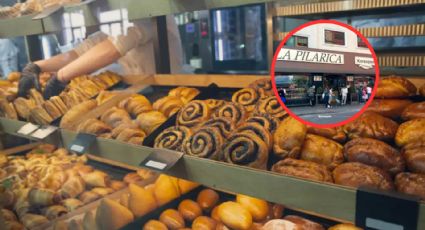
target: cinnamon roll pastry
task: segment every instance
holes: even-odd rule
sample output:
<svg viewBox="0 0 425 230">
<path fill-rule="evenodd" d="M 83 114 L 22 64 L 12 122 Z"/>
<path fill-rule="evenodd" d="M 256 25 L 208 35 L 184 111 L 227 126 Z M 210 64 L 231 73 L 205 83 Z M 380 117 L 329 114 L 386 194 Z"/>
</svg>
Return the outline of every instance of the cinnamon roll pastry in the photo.
<svg viewBox="0 0 425 230">
<path fill-rule="evenodd" d="M 164 130 L 155 138 L 154 147 L 155 148 L 163 148 L 178 151 L 182 151 L 182 146 L 184 142 L 188 139 L 191 134 L 191 133 L 190 129 L 184 126 L 174 126 L 168 128 Z"/>
<path fill-rule="evenodd" d="M 131 123 L 132 121 L 130 115 L 125 110 L 117 108 L 118 107 L 114 107 L 104 112 L 100 119 L 100 120 L 105 123 L 114 128 L 121 124 L 122 123 Z"/>
<path fill-rule="evenodd" d="M 180 108 L 184 106 L 185 103 L 179 98 L 181 97 L 173 96 L 167 96 L 162 98 L 161 98 L 154 102 L 152 107 L 153 107 L 154 110 L 157 110 L 163 113 L 166 117 L 170 117 L 171 116 L 175 113 L 179 111 Z"/>
<path fill-rule="evenodd" d="M 307 127 L 302 123 L 298 121 L 294 118 L 290 116 L 284 119 L 279 125 L 275 133 L 274 132 L 273 150 L 274 154 L 280 158 L 284 158 L 289 157 L 294 158 L 298 158 L 299 154 L 300 154 L 302 145 L 304 141 L 307 131 Z"/>
<path fill-rule="evenodd" d="M 109 126 L 105 123 L 94 118 L 90 118 L 92 119 L 88 119 L 81 123 L 80 124 L 77 129 L 77 132 L 81 132 L 94 134 L 95 135 L 99 135 L 103 133 L 107 133 L 111 132 L 111 127 Z"/>
<path fill-rule="evenodd" d="M 208 120 L 201 125 L 203 127 L 217 127 L 220 131 L 223 137 L 228 137 L 236 128 L 235 124 L 228 118 L 223 117 L 219 118 L 213 118 Z"/>
<path fill-rule="evenodd" d="M 238 103 L 245 107 L 246 111 L 249 112 L 253 111 L 256 105 L 256 104 L 260 98 L 260 97 L 255 89 L 251 88 L 244 88 L 234 93 L 232 97 L 232 101 L 235 103 Z"/>
<path fill-rule="evenodd" d="M 265 113 L 260 113 L 258 114 L 250 117 L 244 122 L 249 123 L 256 123 L 260 125 L 270 132 L 272 135 L 275 131 L 280 121 L 278 119 L 273 117 L 269 114 Z"/>
<path fill-rule="evenodd" d="M 90 203 L 102 197 L 99 194 L 92 191 L 85 191 L 79 195 L 78 198 L 80 200 L 85 204 Z"/>
<path fill-rule="evenodd" d="M 138 116 L 139 114 L 147 112 L 152 110 L 152 106 L 150 102 L 145 96 L 137 94 L 134 94 L 134 95 L 121 101 L 118 106 L 119 108 L 124 109 L 129 113 L 134 116 Z"/>
<path fill-rule="evenodd" d="M 223 151 L 223 155 L 224 161 L 229 163 L 246 166 L 254 168 L 263 169 L 267 169 L 268 154 L 269 152 L 267 144 L 259 137 L 255 134 L 250 132 L 243 132 L 241 133 L 236 133 L 230 136 L 227 143 L 224 146 Z"/>
<path fill-rule="evenodd" d="M 211 112 L 213 112 L 218 108 L 222 106 L 227 102 L 223 100 L 213 99 L 208 99 L 206 100 L 205 101 L 205 102 L 208 106 L 210 108 Z"/>
<path fill-rule="evenodd" d="M 257 123 L 249 123 L 247 122 L 243 124 L 236 130 L 236 133 L 245 133 L 255 135 L 261 139 L 266 145 L 270 151 L 273 145 L 273 138 L 269 131 L 264 127 Z"/>
<path fill-rule="evenodd" d="M 264 99 L 270 96 L 274 96 L 272 85 L 270 78 L 262 78 L 251 83 L 248 87 L 253 88 L 257 91 L 261 99 Z"/>
<path fill-rule="evenodd" d="M 33 188 L 29 191 L 28 196 L 28 200 L 31 205 L 40 206 L 48 206 L 59 202 L 60 198 L 54 191 L 47 189 Z"/>
<path fill-rule="evenodd" d="M 44 209 L 43 212 L 42 212 L 45 217 L 50 220 L 53 220 L 59 217 L 68 213 L 68 211 L 64 206 L 60 205 L 53 205 Z"/>
<path fill-rule="evenodd" d="M 136 139 L 133 139 L 134 138 L 141 138 L 137 140 L 143 140 L 146 136 L 146 134 L 143 130 L 139 129 L 125 129 L 121 132 L 120 132 L 116 138 L 116 140 L 125 142 L 129 142 L 132 138 L 135 142 Z M 138 142 L 139 144 L 142 142 Z"/>
<path fill-rule="evenodd" d="M 184 153 L 186 154 L 203 158 L 207 158 L 211 159 L 218 160 L 222 159 L 221 154 L 222 147 L 224 142 L 224 138 L 222 137 L 219 129 L 215 127 L 203 127 L 192 134 L 189 139 L 184 142 L 182 148 Z"/>
<path fill-rule="evenodd" d="M 0 99 L 0 111 L 3 117 L 5 117 L 11 119 L 18 119 L 18 115 L 15 109 L 12 104 L 13 103 L 9 103 L 6 99 Z"/>
<path fill-rule="evenodd" d="M 277 118 L 281 120 L 286 116 L 287 116 L 287 113 L 282 107 L 275 96 L 271 96 L 266 98 L 259 101 L 256 106 L 254 115 L 255 114 L 264 113 L 269 113 L 272 117 Z"/>
<path fill-rule="evenodd" d="M 237 103 L 229 102 L 220 107 L 214 112 L 213 117 L 214 118 L 218 118 L 222 117 L 230 119 L 233 123 L 237 125 L 241 123 L 245 120 L 246 116 L 246 111 L 244 107 Z"/>
<path fill-rule="evenodd" d="M 333 182 L 331 173 L 327 167 L 323 165 L 313 162 L 306 161 L 289 158 L 282 160 L 273 165 L 271 171 L 283 174 L 302 178 L 311 180 L 324 182 L 328 182 L 332 183 Z"/>
<path fill-rule="evenodd" d="M 152 133 L 155 129 L 167 120 L 167 117 L 162 113 L 158 111 L 148 111 L 150 112 L 145 112 L 138 115 L 136 119 L 136 121 L 141 129 L 147 134 L 148 134 Z"/>
<path fill-rule="evenodd" d="M 73 198 L 68 198 L 70 199 L 66 199 L 61 202 L 62 205 L 70 212 L 71 212 L 84 205 L 80 200 Z"/>
<path fill-rule="evenodd" d="M 190 128 L 196 126 L 201 123 L 205 121 L 210 118 L 211 111 L 207 104 L 203 101 L 199 100 L 194 100 L 185 105 L 178 113 L 176 122 L 178 126 L 185 126 Z"/>
<path fill-rule="evenodd" d="M 199 94 L 199 90 L 195 88 L 183 87 L 178 87 L 169 91 L 168 95 L 171 96 L 180 97 L 185 104 L 192 100 L 193 99 Z"/>
</svg>

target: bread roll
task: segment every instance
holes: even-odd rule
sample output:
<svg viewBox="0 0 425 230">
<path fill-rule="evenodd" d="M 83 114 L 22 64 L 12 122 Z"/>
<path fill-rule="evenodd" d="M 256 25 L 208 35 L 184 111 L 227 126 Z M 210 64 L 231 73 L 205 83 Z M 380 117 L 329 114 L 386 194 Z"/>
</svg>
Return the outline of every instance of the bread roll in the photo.
<svg viewBox="0 0 425 230">
<path fill-rule="evenodd" d="M 252 112 L 260 98 L 260 96 L 255 89 L 251 88 L 245 88 L 233 93 L 232 100 L 232 102 L 241 104 L 245 109 L 248 112 Z"/>
<path fill-rule="evenodd" d="M 148 111 L 150 112 L 145 112 L 138 115 L 136 119 L 139 126 L 146 134 L 150 134 L 151 133 L 159 126 L 167 120 L 167 117 L 163 116 L 165 115 L 158 111 Z"/>
<path fill-rule="evenodd" d="M 341 164 L 344 160 L 343 150 L 343 146 L 336 142 L 326 138 L 312 134 L 307 134 L 301 151 L 301 159 L 314 162 L 328 166 L 331 169 L 335 168 L 337 165 Z"/>
<path fill-rule="evenodd" d="M 308 131 L 306 132 L 313 134 L 328 138 L 335 141 L 340 143 L 344 143 L 346 140 L 346 135 L 342 128 L 343 127 L 324 128 L 318 128 L 310 126 L 308 126 Z"/>
<path fill-rule="evenodd" d="M 251 213 L 252 217 L 255 222 L 260 222 L 264 221 L 267 217 L 268 216 L 269 206 L 267 202 L 263 200 L 248 196 L 240 194 L 236 194 L 236 202 L 240 204 Z"/>
<path fill-rule="evenodd" d="M 247 210 L 241 205 L 238 203 L 229 201 L 223 203 L 218 206 L 218 214 L 220 218 L 221 222 L 232 229 L 241 230 L 248 230 L 252 225 L 252 217 L 249 211 Z"/>
<path fill-rule="evenodd" d="M 192 225 L 192 229 L 195 230 L 216 230 L 216 228 L 217 222 L 213 219 L 209 217 L 205 216 L 199 216 L 193 221 Z"/>
<path fill-rule="evenodd" d="M 395 141 L 397 145 L 401 147 L 406 145 L 410 143 L 419 142 L 425 142 L 425 118 L 419 118 L 402 123 L 398 129 L 397 128 L 397 132 L 395 136 Z"/>
<path fill-rule="evenodd" d="M 91 211 L 87 211 L 84 216 L 83 219 L 83 224 L 82 222 L 83 228 L 85 230 L 98 230 L 98 227 L 95 220 L 95 217 Z"/>
<path fill-rule="evenodd" d="M 284 218 L 284 219 L 293 222 L 291 223 L 295 223 L 298 228 L 307 230 L 325 230 L 325 228 L 319 224 L 317 223 L 301 217 L 293 215 L 289 215 Z"/>
<path fill-rule="evenodd" d="M 392 190 L 394 187 L 391 177 L 388 173 L 381 169 L 373 166 L 371 166 L 356 162 L 351 162 L 347 163 L 344 163 L 336 167 L 332 174 L 336 184 L 352 187 L 356 188 L 360 186 L 368 186 L 374 188 L 385 190 Z"/>
<path fill-rule="evenodd" d="M 293 158 L 298 158 L 299 154 L 300 154 L 302 145 L 306 136 L 307 128 L 304 124 L 298 121 L 292 117 L 287 117 L 280 123 L 274 135 L 274 140 L 273 151 L 276 156 L 280 158 L 292 157 Z"/>
<path fill-rule="evenodd" d="M 67 198 L 69 199 L 62 200 L 61 203 L 63 206 L 67 208 L 68 212 L 71 212 L 84 205 L 80 200 L 73 198 Z"/>
<path fill-rule="evenodd" d="M 285 118 L 287 115 L 287 113 L 283 108 L 276 97 L 275 96 L 271 96 L 261 100 L 258 102 L 254 112 L 256 115 L 264 113 L 269 114 L 273 117 L 281 120 Z"/>
<path fill-rule="evenodd" d="M 327 182 L 333 182 L 331 173 L 327 167 L 318 163 L 301 160 L 294 159 L 290 158 L 285 159 L 280 161 L 276 163 L 272 166 L 271 171 L 272 171 L 286 175 L 288 175 L 316 181 Z"/>
<path fill-rule="evenodd" d="M 85 191 L 79 195 L 78 198 L 80 200 L 85 204 L 90 203 L 102 197 L 99 194 L 92 191 Z"/>
<path fill-rule="evenodd" d="M 204 189 L 198 194 L 197 198 L 197 202 L 203 210 L 208 211 L 212 210 L 217 204 L 219 201 L 219 194 L 215 191 L 211 189 Z"/>
<path fill-rule="evenodd" d="M 68 213 L 68 211 L 64 206 L 58 205 L 53 205 L 48 207 L 43 210 L 43 215 L 49 219 L 49 220 L 53 220 L 59 217 Z"/>
<path fill-rule="evenodd" d="M 411 172 L 425 174 L 425 143 L 423 142 L 418 142 L 416 143 L 412 143 L 405 146 L 402 150 L 402 154 L 406 162 L 407 167 Z"/>
<path fill-rule="evenodd" d="M 245 119 L 247 115 L 247 113 L 244 107 L 237 103 L 229 102 L 216 109 L 212 116 L 214 118 L 226 118 L 230 119 L 233 123 L 237 125 L 242 123 Z"/>
<path fill-rule="evenodd" d="M 133 221 L 133 215 L 130 210 L 113 200 L 104 197 L 101 201 L 97 209 L 96 215 L 95 219 L 99 229 L 106 230 L 117 230 L 123 227 L 129 223 Z"/>
<path fill-rule="evenodd" d="M 211 159 L 218 160 L 222 159 L 222 147 L 224 142 L 224 138 L 222 137 L 219 129 L 215 127 L 203 127 L 192 134 L 192 136 L 183 143 L 182 150 L 186 154 L 203 158 L 207 158 Z"/>
<path fill-rule="evenodd" d="M 277 230 L 275 229 L 284 230 L 298 230 L 299 228 L 292 222 L 287 220 L 279 219 L 274 219 L 265 223 L 262 229 L 263 230 Z"/>
<path fill-rule="evenodd" d="M 191 134 L 191 132 L 189 128 L 182 126 L 174 126 L 168 128 L 164 130 L 155 138 L 154 147 L 155 148 L 163 148 L 178 151 L 182 151 L 182 146 L 184 142 L 188 139 Z"/>
<path fill-rule="evenodd" d="M 398 174 L 395 179 L 395 184 L 398 191 L 407 194 L 416 196 L 423 200 L 425 200 L 425 175 L 423 174 L 418 174 L 412 173 L 404 172 Z"/>
<path fill-rule="evenodd" d="M 159 218 L 160 221 L 165 224 L 168 228 L 172 230 L 177 229 L 183 228 L 185 227 L 185 223 L 183 218 L 180 213 L 176 210 L 172 209 L 168 209 L 161 213 L 161 214 Z"/>
<path fill-rule="evenodd" d="M 405 162 L 398 150 L 392 147 L 384 142 L 377 140 L 369 138 L 357 138 L 346 143 L 344 147 L 344 154 L 347 161 L 352 162 L 358 162 L 380 168 L 394 175 L 404 170 Z"/>
<path fill-rule="evenodd" d="M 174 96 L 167 96 L 162 98 L 161 98 L 154 102 L 152 108 L 153 106 L 153 109 L 161 112 L 167 117 L 169 117 L 180 110 L 180 108 L 184 106 L 184 102 L 178 97 Z"/>
<path fill-rule="evenodd" d="M 423 102 L 414 103 L 406 107 L 403 111 L 401 116 L 403 120 L 411 120 L 419 118 L 425 118 L 425 101 Z"/>
<path fill-rule="evenodd" d="M 163 223 L 159 221 L 155 220 L 150 220 L 143 226 L 143 230 L 168 230 L 167 226 Z"/>
<path fill-rule="evenodd" d="M 201 123 L 209 119 L 211 112 L 210 108 L 209 107 L 204 101 L 198 100 L 194 100 L 185 105 L 178 113 L 177 118 L 176 124 L 179 126 L 185 126 L 190 128 L 200 124 Z"/>
<path fill-rule="evenodd" d="M 72 128 L 71 125 L 73 125 L 73 122 L 83 115 L 95 108 L 97 104 L 95 100 L 89 100 L 84 102 L 83 102 L 71 108 L 62 118 L 60 123 L 60 127 L 63 128 L 68 128 L 66 129 Z"/>
<path fill-rule="evenodd" d="M 195 202 L 195 201 L 187 199 L 184 200 L 179 203 L 178 208 L 178 210 L 181 215 L 186 221 L 191 222 L 195 220 L 198 217 L 202 215 L 202 210 L 198 203 Z"/>
<path fill-rule="evenodd" d="M 406 78 L 396 76 L 392 75 L 394 76 L 385 77 L 381 78 L 375 95 L 376 98 L 405 98 L 416 95 L 416 93 L 417 89 L 413 83 L 412 83 Z"/>
<path fill-rule="evenodd" d="M 164 174 L 161 174 L 158 178 L 155 183 L 154 195 L 159 206 L 161 206 L 179 197 L 180 195 L 177 178 L 172 177 Z"/>
<path fill-rule="evenodd" d="M 251 83 L 248 87 L 253 88 L 256 90 L 260 97 L 262 99 L 266 98 L 270 96 L 274 96 L 272 85 L 270 78 L 262 78 Z"/>
<path fill-rule="evenodd" d="M 194 182 L 178 178 L 178 185 L 180 193 L 180 194 L 184 194 L 187 193 L 192 190 L 198 187 L 199 185 L 199 184 Z"/>
<path fill-rule="evenodd" d="M 365 112 L 355 120 L 343 126 L 345 132 L 346 132 L 349 139 L 352 139 L 360 137 L 367 137 L 389 142 L 393 140 L 398 128 L 398 124 L 392 120 L 376 113 L 370 112 Z"/>
<path fill-rule="evenodd" d="M 367 109 L 367 111 L 375 112 L 382 115 L 383 116 L 393 119 L 397 119 L 401 116 L 404 109 L 411 104 L 412 104 L 412 101 L 404 99 L 374 99 L 371 103 Z"/>
<path fill-rule="evenodd" d="M 362 230 L 364 229 L 354 226 L 356 225 L 350 224 L 342 223 L 344 224 L 338 224 L 333 226 L 327 229 L 330 230 Z"/>
<path fill-rule="evenodd" d="M 34 101 L 37 106 L 42 106 L 45 100 L 44 99 L 41 93 L 35 89 L 33 88 L 29 90 L 29 96 L 28 94 L 29 99 Z"/>
<path fill-rule="evenodd" d="M 157 204 L 154 195 L 150 192 L 141 187 L 138 186 L 134 184 L 130 184 L 129 187 L 129 198 L 128 207 L 133 214 L 137 217 L 141 217 L 157 208 Z"/>
</svg>

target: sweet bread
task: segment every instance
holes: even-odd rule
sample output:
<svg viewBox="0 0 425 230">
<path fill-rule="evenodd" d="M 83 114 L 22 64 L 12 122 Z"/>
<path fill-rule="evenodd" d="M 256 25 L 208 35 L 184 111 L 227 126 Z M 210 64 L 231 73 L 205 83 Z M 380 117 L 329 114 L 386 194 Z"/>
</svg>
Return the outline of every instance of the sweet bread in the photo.
<svg viewBox="0 0 425 230">
<path fill-rule="evenodd" d="M 257 115 L 249 117 L 245 122 L 248 123 L 256 123 L 260 125 L 270 132 L 272 135 L 275 131 L 280 121 L 276 118 L 272 117 L 271 115 L 266 113 L 262 114 L 263 113 L 258 113 Z"/>
<path fill-rule="evenodd" d="M 403 147 L 402 152 L 402 154 L 406 162 L 407 167 L 411 172 L 425 174 L 425 143 L 423 142 L 414 142 Z"/>
<path fill-rule="evenodd" d="M 17 97 L 19 98 L 15 99 L 13 103 L 17 113 L 19 116 L 20 117 L 26 120 L 28 120 L 30 115 L 30 111 L 36 107 L 35 103 L 32 100 L 26 99 L 22 97 Z"/>
<path fill-rule="evenodd" d="M 325 228 L 319 224 L 310 220 L 303 218 L 299 216 L 291 215 L 287 215 L 289 216 L 285 216 L 284 220 L 290 221 L 290 222 L 294 223 L 297 227 L 301 229 L 316 230 L 325 230 Z"/>
<path fill-rule="evenodd" d="M 90 118 L 92 119 L 88 119 L 79 124 L 76 131 L 78 132 L 89 133 L 95 135 L 100 135 L 104 133 L 108 133 L 112 130 L 110 126 L 109 126 L 105 123 L 94 118 Z"/>
<path fill-rule="evenodd" d="M 83 102 L 71 108 L 62 118 L 60 123 L 60 127 L 62 128 L 66 128 L 70 129 L 73 124 L 73 122 L 83 115 L 95 108 L 97 105 L 96 100 L 89 100 L 84 102 Z"/>
<path fill-rule="evenodd" d="M 184 126 L 174 126 L 168 128 L 164 130 L 155 138 L 154 147 L 155 148 L 163 148 L 178 151 L 182 151 L 182 146 L 185 141 L 191 136 L 191 132 L 190 129 Z"/>
<path fill-rule="evenodd" d="M 392 147 L 384 142 L 377 140 L 369 138 L 357 138 L 347 142 L 344 146 L 344 154 L 347 161 L 352 162 L 358 162 L 380 168 L 394 175 L 404 170 L 405 164 L 404 160 L 398 150 Z"/>
<path fill-rule="evenodd" d="M 313 134 L 328 138 L 332 140 L 336 141 L 340 143 L 344 143 L 346 140 L 346 135 L 342 128 L 343 127 L 324 128 L 317 128 L 312 126 L 308 126 L 307 128 L 307 132 Z"/>
<path fill-rule="evenodd" d="M 253 88 L 257 91 L 261 99 L 264 99 L 270 96 L 274 96 L 271 79 L 269 78 L 262 78 L 251 83 L 248 87 Z"/>
<path fill-rule="evenodd" d="M 218 108 L 225 104 L 227 102 L 224 100 L 212 99 L 208 99 L 206 100 L 205 101 L 205 102 L 208 106 L 210 109 L 212 113 Z"/>
<path fill-rule="evenodd" d="M 252 112 L 254 109 L 256 105 L 256 104 L 260 98 L 260 96 L 255 89 L 251 88 L 245 88 L 233 93 L 232 100 L 232 102 L 242 104 L 240 105 L 244 106 L 247 112 Z"/>
<path fill-rule="evenodd" d="M 105 91 L 101 91 L 96 98 L 97 104 L 100 105 L 104 103 L 113 97 L 119 94 L 117 93 L 119 92 L 111 91 L 107 91 L 103 90 Z"/>
<path fill-rule="evenodd" d="M 219 128 L 213 127 L 204 127 L 194 132 L 183 144 L 182 149 L 185 154 L 186 154 L 203 158 L 207 158 L 211 159 L 218 160 L 222 159 L 221 152 L 222 154 L 222 146 L 224 142 L 224 138 L 221 135 Z"/>
<path fill-rule="evenodd" d="M 185 222 L 183 218 L 179 212 L 177 210 L 173 209 L 167 209 L 160 214 L 159 220 L 163 223 L 169 228 L 167 229 L 181 229 L 185 227 Z"/>
<path fill-rule="evenodd" d="M 412 104 L 412 101 L 404 99 L 374 99 L 371 103 L 367 109 L 367 111 L 375 112 L 382 115 L 383 116 L 393 119 L 398 119 L 402 114 L 403 110 L 411 104 Z"/>
<path fill-rule="evenodd" d="M 232 229 L 250 229 L 253 223 L 252 216 L 249 211 L 244 208 L 243 206 L 236 202 L 228 201 L 223 203 L 218 206 L 218 215 L 222 223 L 231 228 Z"/>
<path fill-rule="evenodd" d="M 176 124 L 179 126 L 185 126 L 191 128 L 198 125 L 203 122 L 209 119 L 210 117 L 211 112 L 210 108 L 206 103 L 206 102 L 199 100 L 193 100 L 180 109 L 177 116 Z"/>
<path fill-rule="evenodd" d="M 285 159 L 279 161 L 272 166 L 271 171 L 286 175 L 304 178 L 305 179 L 323 182 L 328 182 L 333 183 L 332 174 L 326 166 L 313 162 L 288 158 Z"/>
<path fill-rule="evenodd" d="M 227 138 L 236 128 L 235 124 L 228 118 L 223 117 L 219 118 L 212 118 L 201 124 L 203 125 L 200 126 L 205 127 L 214 127 L 218 128 L 221 134 L 224 138 Z"/>
<path fill-rule="evenodd" d="M 416 95 L 417 89 L 414 84 L 407 79 L 402 77 L 396 76 L 392 75 L 394 76 L 385 77 L 381 78 L 375 95 L 376 98 L 405 98 Z"/>
<path fill-rule="evenodd" d="M 0 99 L 0 113 L 2 113 L 2 117 L 3 116 L 10 119 L 18 119 L 18 115 L 15 109 L 11 103 L 10 103 L 5 99 Z"/>
<path fill-rule="evenodd" d="M 420 199 L 425 200 L 425 176 L 424 174 L 420 174 L 404 172 L 398 174 L 395 179 L 395 184 L 398 191 L 407 194 L 411 195 L 418 196 Z"/>
<path fill-rule="evenodd" d="M 97 170 L 94 171 L 87 174 L 82 177 L 86 185 L 93 187 L 107 187 L 109 183 L 110 177 L 109 179 L 109 175 L 101 171 Z"/>
<path fill-rule="evenodd" d="M 139 142 L 136 144 L 140 144 L 146 136 L 146 134 L 143 130 L 139 129 L 125 129 L 117 135 L 115 139 L 119 141 L 135 143 L 136 142 Z M 136 139 L 132 139 L 137 137 L 138 138 L 141 138 L 137 140 Z"/>
<path fill-rule="evenodd" d="M 393 190 L 394 186 L 391 177 L 388 173 L 381 169 L 376 167 L 367 165 L 357 162 L 348 162 L 337 166 L 333 172 L 333 177 L 336 184 L 357 188 L 361 186 L 366 186 L 378 189 L 387 190 Z"/>
<path fill-rule="evenodd" d="M 119 103 L 118 107 L 122 109 L 124 109 L 129 113 L 134 116 L 138 116 L 139 114 L 147 112 L 152 110 L 152 106 L 150 102 L 145 96 L 137 94 L 125 99 Z"/>
<path fill-rule="evenodd" d="M 336 142 L 327 138 L 319 136 L 312 134 L 307 134 L 301 151 L 301 159 L 303 160 L 315 162 L 321 164 L 328 166 L 331 170 L 344 161 L 343 146 Z"/>
<path fill-rule="evenodd" d="M 401 147 L 411 143 L 420 142 L 425 142 L 425 118 L 420 118 L 412 120 L 402 123 L 397 130 L 395 137 L 395 141 L 397 145 Z"/>
<path fill-rule="evenodd" d="M 403 120 L 411 120 L 419 118 L 425 118 L 425 101 L 423 102 L 413 103 L 405 108 L 402 113 L 401 116 Z"/>
<path fill-rule="evenodd" d="M 133 221 L 134 217 L 130 210 L 115 201 L 110 199 L 105 198 L 101 200 L 100 204 L 97 209 L 95 217 L 96 222 L 99 228 L 103 230 L 115 230 L 120 229 L 129 223 Z"/>
<path fill-rule="evenodd" d="M 290 157 L 293 158 L 298 158 L 299 154 L 300 154 L 302 145 L 304 141 L 307 131 L 307 127 L 302 123 L 298 121 L 292 117 L 287 117 L 281 122 L 274 133 L 273 152 L 277 157 L 282 158 Z"/>
<path fill-rule="evenodd" d="M 237 103 L 231 102 L 229 102 L 216 109 L 212 116 L 214 118 L 227 118 L 231 120 L 235 125 L 237 125 L 241 123 L 246 119 L 247 113 L 244 107 L 241 105 Z"/>
<path fill-rule="evenodd" d="M 195 88 L 183 87 L 178 87 L 169 91 L 168 95 L 171 96 L 179 97 L 185 104 L 189 102 L 195 98 L 199 93 L 199 90 Z"/>
<path fill-rule="evenodd" d="M 269 114 L 273 117 L 281 120 L 285 118 L 287 116 L 287 112 L 284 110 L 275 96 L 271 96 L 266 98 L 259 101 L 256 106 L 254 114 L 259 114 L 263 113 Z"/>
<path fill-rule="evenodd" d="M 121 132 L 127 129 L 131 129 L 140 130 L 139 126 L 134 122 L 130 122 L 132 123 L 120 123 L 119 125 L 112 129 L 111 134 L 112 138 L 116 138 Z"/>
<path fill-rule="evenodd" d="M 136 121 L 141 129 L 147 134 L 148 134 L 152 133 L 155 129 L 167 120 L 167 117 L 162 113 L 158 111 L 148 111 L 150 112 L 145 112 L 138 115 L 136 119 Z"/>
<path fill-rule="evenodd" d="M 254 168 L 263 169 L 267 169 L 268 156 L 269 152 L 269 147 L 256 133 L 248 131 L 244 131 L 242 132 L 233 134 L 229 137 L 227 142 L 224 146 L 222 151 L 224 161 L 229 163 L 246 166 Z"/>
<path fill-rule="evenodd" d="M 255 135 L 261 139 L 266 145 L 269 150 L 271 150 L 273 145 L 273 138 L 269 131 L 264 127 L 257 123 L 249 123 L 247 122 L 239 126 L 235 132 L 236 133 L 246 133 L 250 135 Z"/>
<path fill-rule="evenodd" d="M 30 121 L 40 125 L 49 125 L 54 119 L 54 118 L 50 116 L 44 108 L 40 107 L 36 107 L 30 110 L 29 122 Z"/>
<path fill-rule="evenodd" d="M 161 98 L 154 102 L 152 106 L 154 110 L 160 111 L 161 112 L 167 117 L 169 117 L 175 113 L 178 112 L 179 109 L 184 106 L 184 103 L 179 97 L 175 96 L 168 96 Z"/>
<path fill-rule="evenodd" d="M 121 124 L 122 123 L 131 123 L 132 121 L 130 116 L 127 112 L 126 110 L 115 107 L 113 107 L 104 113 L 103 113 L 100 119 L 102 121 L 110 126 L 114 128 Z"/>
<path fill-rule="evenodd" d="M 365 112 L 355 120 L 343 126 L 343 128 L 349 139 L 352 139 L 360 137 L 365 137 L 372 138 L 388 142 L 393 140 L 396 134 L 398 128 L 398 124 L 392 120 L 376 113 L 372 112 Z"/>
<path fill-rule="evenodd" d="M 240 194 L 236 194 L 236 202 L 240 204 L 251 213 L 252 217 L 255 222 L 261 222 L 265 221 L 269 213 L 269 205 L 267 201 L 260 199 Z"/>
</svg>

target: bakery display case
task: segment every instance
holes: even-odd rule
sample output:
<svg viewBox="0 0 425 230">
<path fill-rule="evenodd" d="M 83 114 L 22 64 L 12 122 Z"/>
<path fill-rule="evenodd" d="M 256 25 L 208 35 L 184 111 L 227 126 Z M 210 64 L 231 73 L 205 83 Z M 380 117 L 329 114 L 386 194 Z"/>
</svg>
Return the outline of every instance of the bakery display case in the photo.
<svg viewBox="0 0 425 230">
<path fill-rule="evenodd" d="M 92 182 L 82 169 L 78 176 L 85 182 L 78 194 L 48 202 L 59 210 L 56 216 L 46 216 L 46 204 L 37 204 L 31 196 L 27 196 L 35 206 L 21 213 L 10 204 L 4 205 L 1 217 L 31 229 L 49 229 L 74 228 L 93 229 L 94 224 L 103 229 L 161 229 L 206 226 L 210 229 L 219 226 L 224 229 L 273 229 L 311 226 L 306 229 L 357 229 L 350 225 L 334 226 L 340 223 L 355 223 L 364 228 L 359 206 L 364 205 L 359 195 L 376 193 L 378 197 L 398 197 L 401 202 L 412 201 L 417 212 L 417 219 L 409 222 L 417 229 L 425 229 L 425 183 L 423 161 L 425 80 L 421 71 L 411 69 L 422 65 L 421 49 L 404 59 L 401 55 L 402 47 L 377 50 L 384 73 L 393 73 L 403 76 L 383 79 L 375 99 L 366 113 L 355 121 L 341 128 L 319 129 L 304 126 L 287 115 L 275 98 L 267 75 L 159 74 L 144 76 L 136 75 L 123 78 L 114 73 L 108 72 L 89 77 L 83 76 L 73 81 L 62 95 L 44 101 L 37 91 L 31 91 L 29 98 L 17 98 L 16 91 L 17 76 L 0 84 L 0 130 L 7 139 L 2 145 L 11 147 L 0 151 L 0 177 L 0 201 L 4 202 L 10 188 L 16 186 L 10 178 L 21 178 L 22 174 L 8 167 L 21 161 L 26 167 L 53 162 L 71 161 L 70 168 L 79 167 L 96 172 Z M 266 1 L 166 1 L 148 6 L 132 0 L 121 1 L 109 0 L 101 4 L 97 1 L 84 1 L 78 4 L 61 7 L 38 20 L 32 20 L 33 14 L 0 20 L 0 36 L 30 35 L 63 30 L 59 19 L 64 12 L 77 12 L 83 16 L 85 25 L 99 25 L 96 10 L 127 9 L 129 19 L 149 17 L 181 12 L 261 3 Z M 271 4 L 276 6 L 275 23 L 294 17 L 299 20 L 338 16 L 347 13 L 354 16 L 368 12 L 372 14 L 393 13 L 400 5 L 411 10 L 422 10 L 422 1 L 396 2 L 364 5 L 363 1 L 324 1 L 279 1 Z M 368 37 L 419 36 L 423 34 L 421 25 L 410 24 L 375 28 L 360 28 Z M 27 190 L 52 196 L 37 180 L 29 177 Z M 377 208 L 383 213 L 394 209 L 392 200 L 379 208 L 378 200 L 369 200 L 370 209 Z M 79 208 L 68 210 L 62 199 L 78 199 L 82 203 Z M 217 204 L 204 207 L 199 196 L 208 192 L 208 203 L 218 194 Z M 381 220 L 405 226 L 394 217 L 405 217 L 401 212 L 390 212 L 388 219 Z M 31 123 L 40 125 L 31 132 L 23 132 L 23 127 Z M 296 88 L 292 94 L 301 99 L 306 93 Z M 55 149 L 39 151 L 45 145 L 40 143 L 53 144 Z M 33 134 L 50 129 L 54 130 L 42 137 Z M 56 190 L 61 196 L 66 179 Z M 18 31 L 9 29 L 30 22 Z M 371 186 L 379 191 L 364 190 L 362 186 Z M 276 40 L 282 38 L 284 32 L 275 35 Z M 146 168 L 163 174 L 158 176 Z M 33 169 L 21 168 L 27 173 Z"/>
</svg>

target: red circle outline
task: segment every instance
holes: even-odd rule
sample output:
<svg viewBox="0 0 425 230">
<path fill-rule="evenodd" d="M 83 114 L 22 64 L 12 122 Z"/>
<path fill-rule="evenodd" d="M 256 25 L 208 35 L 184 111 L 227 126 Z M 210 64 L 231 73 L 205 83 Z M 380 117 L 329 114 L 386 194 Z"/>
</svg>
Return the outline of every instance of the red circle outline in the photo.
<svg viewBox="0 0 425 230">
<path fill-rule="evenodd" d="M 373 100 L 378 86 L 380 74 L 376 53 L 367 39 L 357 30 L 349 25 L 335 20 L 330 20 L 322 19 L 320 20 L 311 21 L 297 27 L 289 32 L 285 37 L 280 43 L 275 52 L 270 69 L 271 81 L 274 93 L 282 107 L 286 110 L 286 112 L 299 121 L 306 125 L 318 128 L 332 128 L 344 125 L 353 121 L 359 117 L 363 113 L 364 113 Z M 322 24 L 320 23 L 325 23 L 338 25 L 346 28 L 352 31 L 364 41 L 371 52 L 374 61 L 375 67 L 375 81 L 370 100 L 368 100 L 361 110 L 348 119 L 337 123 L 327 124 L 317 124 L 303 119 L 299 117 L 288 108 L 286 106 L 281 99 L 278 93 L 275 81 L 275 66 L 279 52 L 283 47 L 287 40 L 297 32 L 306 27 L 317 24 Z"/>
</svg>

